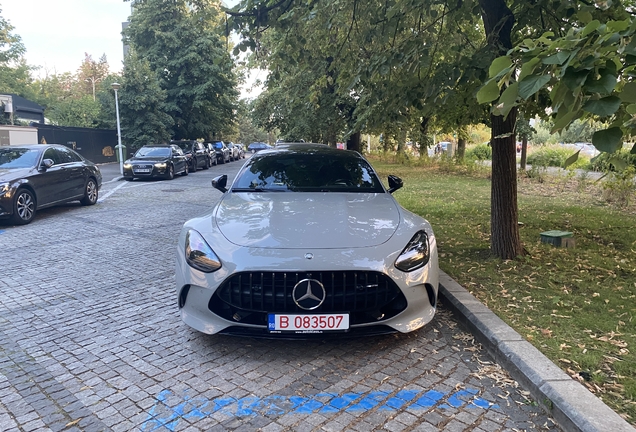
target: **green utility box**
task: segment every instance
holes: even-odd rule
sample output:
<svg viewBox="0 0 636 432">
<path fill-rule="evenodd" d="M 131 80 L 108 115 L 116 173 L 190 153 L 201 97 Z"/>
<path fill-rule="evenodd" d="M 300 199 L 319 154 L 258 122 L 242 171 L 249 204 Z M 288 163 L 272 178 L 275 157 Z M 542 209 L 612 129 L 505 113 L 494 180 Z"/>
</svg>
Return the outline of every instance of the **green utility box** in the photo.
<svg viewBox="0 0 636 432">
<path fill-rule="evenodd" d="M 556 230 L 552 230 L 540 233 L 541 241 L 543 243 L 547 243 L 551 244 L 556 247 L 573 248 L 575 247 L 575 240 L 573 237 L 573 233 L 571 232 Z"/>
</svg>

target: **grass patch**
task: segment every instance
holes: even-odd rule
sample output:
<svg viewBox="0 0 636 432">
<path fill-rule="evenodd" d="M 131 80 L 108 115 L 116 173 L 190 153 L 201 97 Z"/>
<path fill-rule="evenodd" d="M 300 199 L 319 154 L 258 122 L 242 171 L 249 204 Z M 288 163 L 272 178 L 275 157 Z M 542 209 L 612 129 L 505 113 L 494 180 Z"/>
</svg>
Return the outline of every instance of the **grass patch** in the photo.
<svg viewBox="0 0 636 432">
<path fill-rule="evenodd" d="M 374 166 L 383 179 L 389 174 L 399 175 L 406 185 L 394 195 L 405 208 L 429 219 L 437 236 L 441 268 L 461 284 L 571 376 L 579 381 L 632 424 L 636 425 L 636 266 L 635 199 L 627 206 L 618 207 L 604 201 L 601 184 L 575 176 L 544 177 L 541 182 L 523 175 L 519 176 L 518 199 L 521 237 L 528 254 L 516 260 L 504 261 L 490 256 L 490 182 L 483 170 L 461 167 L 452 171 L 445 163 L 434 165 L 395 164 L 376 160 Z M 539 233 L 553 229 L 572 231 L 576 242 L 576 249 L 562 249 L 541 243 Z"/>
</svg>

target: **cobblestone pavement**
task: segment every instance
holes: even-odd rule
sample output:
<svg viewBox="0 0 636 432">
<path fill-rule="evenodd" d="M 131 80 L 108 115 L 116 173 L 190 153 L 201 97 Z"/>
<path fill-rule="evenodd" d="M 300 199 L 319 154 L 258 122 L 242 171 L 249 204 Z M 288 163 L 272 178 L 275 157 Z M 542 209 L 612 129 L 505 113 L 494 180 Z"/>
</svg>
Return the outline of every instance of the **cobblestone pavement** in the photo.
<svg viewBox="0 0 636 432">
<path fill-rule="evenodd" d="M 443 304 L 431 325 L 411 334 L 348 340 L 301 341 L 260 340 L 202 335 L 183 324 L 178 316 L 173 277 L 175 241 L 183 221 L 207 211 L 221 194 L 210 187 L 210 178 L 224 172 L 233 177 L 241 164 L 234 162 L 167 181 L 105 183 L 97 206 L 87 207 L 72 204 L 39 212 L 32 224 L 22 227 L 0 226 L 0 431 L 132 431 L 299 430 L 478 431 L 557 430 L 556 426 L 474 342 L 472 336 L 462 331 Z"/>
</svg>

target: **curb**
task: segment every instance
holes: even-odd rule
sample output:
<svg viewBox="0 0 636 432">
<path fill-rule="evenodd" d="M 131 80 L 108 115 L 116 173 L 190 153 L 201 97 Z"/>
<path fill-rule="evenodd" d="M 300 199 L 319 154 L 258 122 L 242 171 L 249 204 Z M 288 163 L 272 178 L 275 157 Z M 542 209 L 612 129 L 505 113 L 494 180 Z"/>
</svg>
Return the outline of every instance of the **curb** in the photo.
<svg viewBox="0 0 636 432">
<path fill-rule="evenodd" d="M 636 432 L 634 428 L 582 385 L 574 380 L 519 334 L 498 317 L 464 288 L 444 272 L 440 270 L 440 282 L 439 293 L 445 303 L 456 316 L 473 334 L 489 353 L 524 389 L 528 391 L 542 408 L 549 413 L 564 431 L 580 432 Z"/>
</svg>

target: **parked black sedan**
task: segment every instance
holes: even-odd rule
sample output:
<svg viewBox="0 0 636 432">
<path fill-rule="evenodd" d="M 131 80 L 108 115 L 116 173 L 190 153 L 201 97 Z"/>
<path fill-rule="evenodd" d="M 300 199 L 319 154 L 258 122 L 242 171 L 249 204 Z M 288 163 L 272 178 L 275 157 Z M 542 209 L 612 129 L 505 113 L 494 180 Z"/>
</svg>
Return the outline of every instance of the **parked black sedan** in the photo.
<svg viewBox="0 0 636 432">
<path fill-rule="evenodd" d="M 83 205 L 94 205 L 98 199 L 98 193 L 102 183 L 102 176 L 98 167 L 71 149 L 61 145 L 49 144 L 35 144 L 31 145 L 0 146 L 0 219 L 10 219 L 11 223 L 18 225 L 29 224 L 33 219 L 37 210 L 71 201 L 79 200 Z"/>
<path fill-rule="evenodd" d="M 230 151 L 225 144 L 221 141 L 214 141 L 207 144 L 211 148 L 210 152 L 214 151 L 216 155 L 217 162 L 223 164 L 230 161 Z"/>
<path fill-rule="evenodd" d="M 188 175 L 189 169 L 187 159 L 181 148 L 175 145 L 149 145 L 142 147 L 135 153 L 133 157 L 125 161 L 123 165 L 123 172 L 125 180 L 132 180 L 135 178 L 159 178 L 173 179 L 176 174 Z"/>
<path fill-rule="evenodd" d="M 209 161 L 210 156 L 204 144 L 193 140 L 182 140 L 178 141 L 171 141 L 171 143 L 180 147 L 188 159 L 190 172 L 196 172 L 196 170 L 200 168 L 204 169 L 208 169 L 211 165 Z"/>
</svg>

